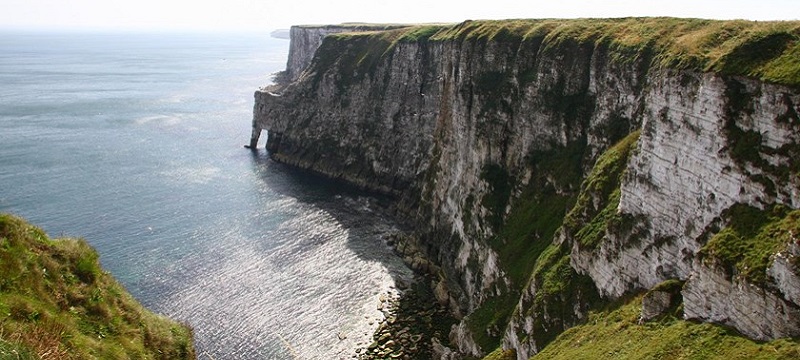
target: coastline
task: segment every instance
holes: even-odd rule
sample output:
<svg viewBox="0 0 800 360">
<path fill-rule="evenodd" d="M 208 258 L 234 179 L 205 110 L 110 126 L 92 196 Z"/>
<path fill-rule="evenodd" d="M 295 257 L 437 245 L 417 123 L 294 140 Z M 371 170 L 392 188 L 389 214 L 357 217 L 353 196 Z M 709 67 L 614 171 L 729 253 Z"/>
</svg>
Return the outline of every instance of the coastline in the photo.
<svg viewBox="0 0 800 360">
<path fill-rule="evenodd" d="M 407 282 L 403 279 L 397 279 L 396 286 L 386 291 L 381 291 L 376 303 L 376 308 L 380 315 L 369 319 L 371 324 L 376 326 L 369 341 L 360 343 L 352 358 L 362 360 L 385 359 L 421 359 L 433 358 L 434 353 L 445 351 L 440 343 L 448 343 L 447 338 L 451 328 L 457 321 L 449 312 L 447 299 L 437 298 L 435 290 L 438 283 L 438 268 L 419 255 L 413 243 L 413 238 L 400 234 L 393 234 L 385 241 L 414 273 L 413 280 Z"/>
</svg>

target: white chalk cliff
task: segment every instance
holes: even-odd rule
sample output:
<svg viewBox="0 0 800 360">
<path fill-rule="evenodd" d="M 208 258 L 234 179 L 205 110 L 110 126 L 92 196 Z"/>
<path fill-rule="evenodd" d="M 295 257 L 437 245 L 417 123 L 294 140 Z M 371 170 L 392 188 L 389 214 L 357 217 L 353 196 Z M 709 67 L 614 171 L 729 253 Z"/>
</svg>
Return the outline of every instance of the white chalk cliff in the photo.
<svg viewBox="0 0 800 360">
<path fill-rule="evenodd" d="M 468 22 L 451 26 L 408 27 L 328 36 L 347 27 L 294 27 L 285 83 L 256 91 L 253 124 L 255 137 L 266 129 L 271 158 L 393 197 L 397 216 L 416 226 L 421 251 L 440 266 L 453 313 L 463 320 L 450 332 L 450 345 L 462 354 L 483 355 L 499 344 L 516 350 L 519 360 L 533 355 L 566 328 L 583 322 L 590 304 L 649 289 L 669 279 L 682 280 L 684 317 L 728 325 L 758 340 L 800 336 L 799 234 L 783 233 L 764 270 L 752 277 L 719 253 L 727 243 L 716 235 L 731 224 L 736 209 L 774 214 L 787 224 L 800 206 L 800 94 L 798 86 L 728 71 L 664 61 L 672 54 L 655 45 L 625 47 L 625 33 L 604 38 L 598 34 L 631 19 L 593 23 L 532 21 L 523 26 L 496 22 Z M 762 64 L 784 55 L 778 50 L 755 60 Z M 668 20 L 646 19 L 656 28 Z"/>
</svg>

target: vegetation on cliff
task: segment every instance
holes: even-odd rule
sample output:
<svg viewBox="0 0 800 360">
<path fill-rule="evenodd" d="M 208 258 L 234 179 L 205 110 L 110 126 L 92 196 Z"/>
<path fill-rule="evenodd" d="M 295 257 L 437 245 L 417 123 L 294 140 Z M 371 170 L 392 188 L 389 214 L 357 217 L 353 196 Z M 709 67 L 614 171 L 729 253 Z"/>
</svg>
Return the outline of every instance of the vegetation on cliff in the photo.
<svg viewBox="0 0 800 360">
<path fill-rule="evenodd" d="M 797 340 L 783 339 L 762 343 L 747 339 L 730 329 L 707 323 L 698 323 L 682 320 L 674 314 L 667 314 L 650 322 L 642 323 L 638 320 L 641 313 L 642 296 L 624 299 L 601 310 L 591 313 L 586 324 L 568 329 L 532 359 L 601 359 L 606 358 L 623 359 L 800 359 L 800 344 Z"/>
<path fill-rule="evenodd" d="M 537 344 L 542 347 L 554 339 L 561 331 L 581 321 L 573 308 L 598 303 L 599 297 L 590 279 L 575 272 L 570 265 L 568 244 L 554 244 L 554 237 L 559 227 L 564 234 L 582 243 L 594 244 L 616 218 L 615 210 L 619 202 L 619 190 L 625 167 L 638 139 L 639 132 L 633 132 L 600 156 L 582 186 L 578 196 L 556 191 L 554 185 L 574 188 L 581 177 L 581 162 L 584 146 L 575 146 L 570 150 L 560 148 L 552 154 L 532 154 L 531 159 L 537 169 L 537 177 L 515 202 L 499 234 L 489 242 L 501 258 L 500 264 L 511 279 L 511 288 L 504 294 L 490 299 L 469 316 L 469 322 L 478 344 L 484 349 L 492 349 L 498 346 L 502 332 L 494 329 L 505 329 L 524 286 L 531 282 L 537 290 L 530 304 L 525 304 L 524 315 L 534 318 L 532 334 L 517 334 L 521 338 L 534 337 Z"/>
<path fill-rule="evenodd" d="M 88 359 L 92 358 L 113 359 L 186 359 L 195 357 L 191 329 L 144 309 L 122 286 L 100 267 L 97 254 L 84 240 L 70 239 L 51 240 L 42 230 L 17 217 L 7 214 L 0 214 L 0 320 L 0 358 L 38 359 Z"/>
<path fill-rule="evenodd" d="M 767 269 L 772 262 L 771 257 L 778 252 L 785 251 L 789 244 L 797 241 L 797 234 L 800 234 L 800 210 L 792 210 L 782 205 L 776 205 L 769 209 L 764 210 L 738 203 L 726 211 L 723 216 L 727 225 L 716 233 L 700 251 L 700 258 L 705 261 L 718 263 L 731 275 L 740 277 L 760 286 L 768 285 Z"/>
<path fill-rule="evenodd" d="M 620 199 L 620 188 L 624 172 L 639 137 L 639 132 L 635 131 L 600 156 L 591 172 L 583 183 L 581 192 L 575 206 L 564 219 L 564 230 L 579 243 L 583 246 L 592 247 L 598 246 L 608 227 L 622 220 L 616 212 Z"/>
<path fill-rule="evenodd" d="M 720 79 L 726 84 L 724 135 L 730 142 L 725 149 L 741 168 L 755 166 L 789 184 L 798 171 L 793 162 L 775 165 L 774 153 L 794 155 L 797 149 L 767 148 L 764 134 L 745 126 L 751 102 L 745 88 L 757 82 L 744 77 L 791 87 L 782 99 L 787 109 L 776 121 L 796 125 L 798 118 L 793 94 L 800 82 L 800 22 L 763 22 L 662 18 L 617 19 L 468 21 L 455 25 L 425 25 L 377 32 L 336 34 L 326 38 L 311 67 L 301 97 L 331 100 L 327 108 L 300 118 L 327 122 L 325 112 L 353 120 L 366 144 L 344 147 L 341 135 L 325 152 L 352 154 L 360 175 L 369 181 L 377 179 L 361 175 L 380 164 L 384 170 L 391 161 L 364 162 L 358 155 L 379 153 L 423 158 L 425 166 L 411 167 L 402 184 L 421 183 L 404 199 L 420 222 L 429 253 L 455 271 L 467 293 L 460 292 L 467 330 L 459 327 L 454 344 L 475 356 L 496 349 L 488 358 L 497 360 L 515 355 L 500 348 L 501 341 L 528 353 L 563 345 L 558 337 L 570 327 L 586 323 L 590 309 L 596 312 L 588 321 L 603 321 L 606 327 L 627 329 L 633 327 L 616 311 L 638 306 L 632 301 L 607 310 L 592 279 L 573 270 L 579 251 L 605 250 L 603 238 L 629 241 L 622 246 L 648 240 L 650 228 L 646 216 L 620 213 L 621 184 L 638 141 L 638 126 L 657 113 L 663 122 L 671 119 L 647 102 L 655 82 L 675 76 L 676 87 L 690 89 L 691 78 Z M 786 228 L 798 224 L 789 211 L 743 209 L 718 222 L 719 227 L 728 226 L 716 238 L 711 228 L 702 255 L 722 262 L 732 273 L 749 275 L 757 283 L 771 255 L 786 248 L 784 236 L 774 242 L 774 227 Z M 641 356 L 703 357 L 703 341 L 737 342 L 746 340 L 725 329 L 679 321 L 676 314 L 654 325 L 636 325 L 651 338 L 679 339 L 679 349 L 658 345 L 656 354 L 634 353 Z M 418 153 L 404 152 L 382 143 L 401 136 L 375 131 L 390 121 L 392 125 L 433 144 Z M 466 161 L 447 153 L 448 141 L 475 144 L 458 148 Z M 603 334 L 606 346 L 623 348 L 614 332 Z M 406 131 L 409 125 L 434 123 L 420 132 Z M 675 238 L 666 236 L 653 239 L 657 247 Z M 742 229 L 731 223 L 752 221 L 755 227 Z M 587 352 L 584 357 L 609 357 L 609 353 Z M 397 74 L 403 84 L 388 86 Z M 637 292 L 636 284 L 619 292 Z M 710 328 L 697 342 L 693 336 Z M 462 243 L 453 229 L 463 230 Z M 762 181 L 773 188 L 784 184 Z M 724 75 L 720 77 L 703 76 L 707 72 Z M 692 117 L 683 120 L 691 127 Z M 772 197 L 782 194 L 775 188 Z"/>
<path fill-rule="evenodd" d="M 542 51 L 548 51 L 566 42 L 593 44 L 597 47 L 608 47 L 614 57 L 622 61 L 633 61 L 641 57 L 650 58 L 652 66 L 746 76 L 774 83 L 800 87 L 800 21 L 755 22 L 742 20 L 730 21 L 671 18 L 623 18 L 619 19 L 586 19 L 494 20 L 468 21 L 455 25 L 421 25 L 380 32 L 339 34 L 332 36 L 333 41 L 363 36 L 382 39 L 383 48 L 362 53 L 361 62 L 367 58 L 386 54 L 389 47 L 401 42 L 470 40 L 493 41 L 540 42 Z M 338 54 L 342 50 L 332 53 L 328 51 L 319 54 Z"/>
</svg>

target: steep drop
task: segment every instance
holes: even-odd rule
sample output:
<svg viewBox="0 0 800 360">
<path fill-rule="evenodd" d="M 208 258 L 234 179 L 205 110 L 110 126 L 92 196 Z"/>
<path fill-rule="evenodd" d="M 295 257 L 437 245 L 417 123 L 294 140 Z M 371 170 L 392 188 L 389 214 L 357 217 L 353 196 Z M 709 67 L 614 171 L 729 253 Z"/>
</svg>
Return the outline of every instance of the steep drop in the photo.
<svg viewBox="0 0 800 360">
<path fill-rule="evenodd" d="M 324 38 L 309 67 L 292 82 L 256 92 L 254 134 L 266 128 L 271 158 L 394 197 L 398 216 L 416 225 L 416 235 L 430 259 L 441 265 L 452 312 L 463 320 L 451 330 L 450 343 L 462 353 L 480 356 L 501 345 L 514 350 L 520 360 L 536 353 L 565 329 L 584 322 L 590 309 L 672 279 L 683 280 L 684 317 L 729 325 L 755 340 L 800 336 L 798 245 L 790 210 L 800 208 L 800 96 L 799 23 L 766 23 L 659 18 L 653 19 L 489 21 L 469 21 L 453 26 L 429 25 L 375 32 L 334 34 Z M 719 238 L 726 228 L 741 221 L 730 214 L 743 206 L 766 212 L 777 205 L 789 209 L 776 219 L 757 222 L 757 230 L 783 219 L 789 224 L 776 229 L 778 242 L 751 255 L 748 236 Z M 755 263 L 762 264 L 756 277 L 748 276 Z"/>
</svg>

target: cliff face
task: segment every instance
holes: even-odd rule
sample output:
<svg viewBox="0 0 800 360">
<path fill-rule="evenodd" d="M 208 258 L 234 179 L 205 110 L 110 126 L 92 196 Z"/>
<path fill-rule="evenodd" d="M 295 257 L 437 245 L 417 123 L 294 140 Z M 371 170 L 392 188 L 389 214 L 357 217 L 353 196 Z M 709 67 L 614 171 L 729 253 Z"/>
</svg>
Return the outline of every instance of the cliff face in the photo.
<svg viewBox="0 0 800 360">
<path fill-rule="evenodd" d="M 289 33 L 290 40 L 291 40 L 287 64 L 283 81 L 288 82 L 296 81 L 305 69 L 310 65 L 316 50 L 321 44 L 324 38 L 328 35 L 346 32 L 358 32 L 386 30 L 407 27 L 407 25 L 396 24 L 396 25 L 351 24 L 353 25 L 324 25 L 316 26 L 312 25 L 298 26 L 291 26 Z"/>
<path fill-rule="evenodd" d="M 781 275 L 765 275 L 766 268 L 760 269 L 760 276 L 768 276 L 769 291 L 755 285 L 739 268 L 727 273 L 711 253 L 703 250 L 711 234 L 719 232 L 720 221 L 727 222 L 724 214 L 735 206 L 747 205 L 760 210 L 779 203 L 795 209 L 800 207 L 800 180 L 796 171 L 800 129 L 796 120 L 784 121 L 795 114 L 799 98 L 797 92 L 789 88 L 736 77 L 729 78 L 708 74 L 667 74 L 651 77 L 652 90 L 648 92 L 638 153 L 632 158 L 622 184 L 618 215 L 628 218 L 637 235 L 630 236 L 628 231 L 610 232 L 601 244 L 591 249 L 575 242 L 572 251 L 572 264 L 578 271 L 589 274 L 602 294 L 616 297 L 636 288 L 650 288 L 668 278 L 687 279 L 684 297 L 686 316 L 731 325 L 743 333 L 761 340 L 798 335 L 798 303 L 789 296 L 796 291 L 797 271 L 778 270 Z M 743 144 L 748 134 L 759 138 L 755 144 Z M 788 242 L 775 249 L 787 248 Z"/>
<path fill-rule="evenodd" d="M 785 22 L 766 32 L 756 23 L 666 19 L 627 19 L 623 20 L 468 22 L 455 26 L 427 26 L 325 37 L 302 76 L 290 84 L 256 92 L 254 135 L 267 128 L 271 158 L 395 197 L 398 215 L 417 225 L 419 241 L 444 272 L 439 288 L 447 288 L 452 311 L 464 320 L 450 332 L 451 344 L 463 353 L 481 355 L 500 345 L 515 349 L 520 360 L 537 352 L 563 330 L 584 321 L 589 308 L 612 298 L 652 287 L 667 279 L 687 280 L 683 292 L 685 317 L 723 323 L 759 340 L 800 335 L 800 297 L 794 212 L 800 205 L 800 120 L 799 65 L 792 57 L 800 24 Z M 295 53 L 311 53 L 315 43 L 301 40 Z M 318 36 L 293 29 L 292 40 Z M 769 229 L 777 240 L 766 243 L 760 240 Z M 730 27 L 749 36 L 731 39 Z M 289 59 L 290 68 L 307 60 Z M 753 222 L 746 230 L 737 226 L 744 221 Z"/>
</svg>

